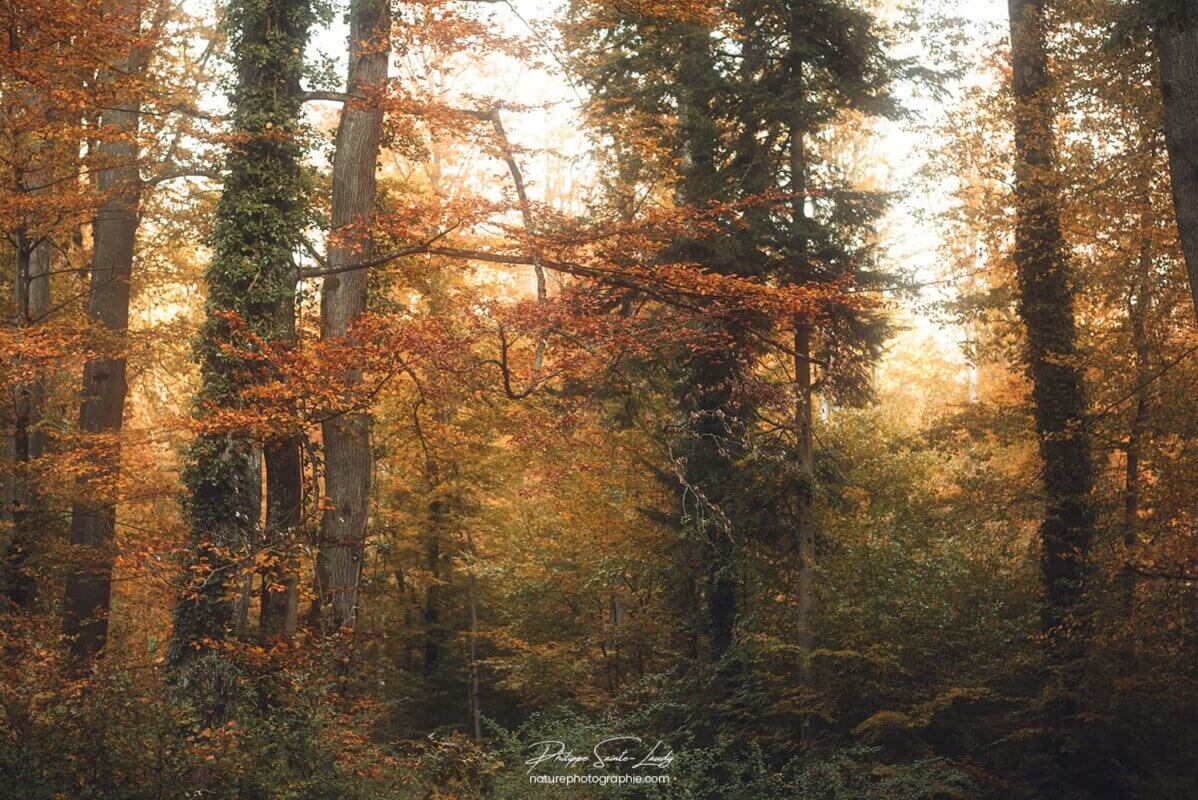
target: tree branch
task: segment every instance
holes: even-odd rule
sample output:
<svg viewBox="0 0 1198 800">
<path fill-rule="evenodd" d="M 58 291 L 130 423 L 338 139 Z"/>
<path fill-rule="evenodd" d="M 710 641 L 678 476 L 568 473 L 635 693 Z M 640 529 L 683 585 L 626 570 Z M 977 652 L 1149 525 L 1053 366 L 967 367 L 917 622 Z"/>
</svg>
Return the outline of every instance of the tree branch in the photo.
<svg viewBox="0 0 1198 800">
<path fill-rule="evenodd" d="M 308 90 L 300 93 L 300 98 L 302 102 L 320 101 L 340 103 L 345 103 L 350 101 L 351 99 L 364 100 L 363 96 L 338 91 Z"/>
</svg>

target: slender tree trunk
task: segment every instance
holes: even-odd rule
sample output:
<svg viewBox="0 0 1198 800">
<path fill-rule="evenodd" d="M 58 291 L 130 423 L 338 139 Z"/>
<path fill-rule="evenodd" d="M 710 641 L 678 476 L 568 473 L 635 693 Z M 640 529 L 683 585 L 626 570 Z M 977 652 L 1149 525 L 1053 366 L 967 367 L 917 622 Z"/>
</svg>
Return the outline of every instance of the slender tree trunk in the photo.
<svg viewBox="0 0 1198 800">
<path fill-rule="evenodd" d="M 96 147 L 103 167 L 98 174 L 98 190 L 108 195 L 93 223 L 93 251 L 87 314 L 94 323 L 113 334 L 111 354 L 85 362 L 82 380 L 82 400 L 79 413 L 79 429 L 82 434 L 113 437 L 113 442 L 100 442 L 97 474 L 91 480 L 107 485 L 118 480 L 121 452 L 118 436 L 121 429 L 127 389 L 126 362 L 122 352 L 129 319 L 131 265 L 134 257 L 140 195 L 137 140 L 140 102 L 135 98 L 116 103 L 100 113 L 101 136 Z M 72 507 L 70 537 L 77 561 L 76 569 L 67 577 L 65 592 L 64 631 L 73 657 L 81 664 L 100 653 L 107 640 L 113 561 L 112 547 L 116 515 L 116 504 L 99 500 L 77 500 Z M 115 6 L 131 41 L 138 35 L 140 2 L 132 1 Z M 134 49 L 117 68 L 119 73 L 132 74 L 140 68 L 141 55 Z M 101 74 L 100 81 L 110 81 L 112 76 Z"/>
<path fill-rule="evenodd" d="M 32 472 L 33 462 L 43 454 L 44 440 L 39 428 L 45 397 L 45 386 L 39 375 L 16 387 L 10 404 L 13 410 L 12 429 L 5 445 L 11 460 L 11 476 L 6 483 L 5 505 L 11 532 L 3 554 L 2 577 L 7 606 L 14 609 L 31 610 L 37 597 L 37 581 L 25 566 L 29 556 L 38 544 L 38 505 Z M 17 233 L 13 299 L 18 313 L 13 325 L 24 328 L 40 323 L 49 311 L 50 297 L 51 246 L 49 241 L 30 242 L 23 226 Z"/>
<path fill-rule="evenodd" d="M 1150 348 L 1146 324 L 1151 298 L 1151 242 L 1148 235 L 1150 208 L 1146 202 L 1140 218 L 1142 236 L 1134 286 L 1128 297 L 1128 317 L 1135 360 L 1133 378 L 1136 388 L 1136 403 L 1129 429 L 1126 447 L 1124 505 L 1122 531 L 1127 563 L 1122 575 L 1125 605 L 1130 605 L 1134 598 L 1136 577 L 1130 563 L 1138 540 L 1140 484 L 1140 460 L 1143 436 L 1149 414 L 1149 362 Z"/>
<path fill-rule="evenodd" d="M 465 532 L 466 544 L 470 559 L 468 566 L 467 596 L 469 616 L 469 658 L 468 705 L 472 735 L 475 742 L 482 742 L 480 683 L 480 665 L 479 642 L 480 638 L 478 592 L 478 584 L 476 570 L 479 553 L 469 528 Z"/>
<path fill-rule="evenodd" d="M 798 644 L 804 652 L 804 674 L 808 657 L 814 646 L 814 578 L 816 534 L 813 513 L 814 487 L 812 337 L 812 328 L 797 316 L 794 321 L 794 364 L 796 401 L 794 413 L 795 450 L 794 455 L 798 482 L 795 495 L 795 521 L 794 542 L 798 558 L 795 589 Z M 791 233 L 795 262 L 791 279 L 797 285 L 808 280 L 810 269 L 808 261 L 807 174 L 804 134 L 806 123 L 803 105 L 804 92 L 801 59 L 802 33 L 795 20 L 791 23 L 791 104 L 789 164 L 792 194 Z"/>
<path fill-rule="evenodd" d="M 1083 373 L 1077 347 L 1069 257 L 1060 226 L 1060 196 L 1042 0 L 1009 0 L 1013 83 L 1015 103 L 1015 184 L 1016 228 L 1014 256 L 1018 286 L 1018 312 L 1027 330 L 1027 364 L 1040 446 L 1046 507 L 1040 530 L 1045 597 L 1043 618 L 1050 668 L 1058 684 L 1051 689 L 1046 721 L 1054 738 L 1052 790 L 1059 797 L 1086 784 L 1085 772 L 1070 741 L 1073 716 L 1080 691 L 1080 659 L 1084 651 L 1083 591 L 1093 525 L 1091 492 L 1093 472 L 1087 428 Z"/>
<path fill-rule="evenodd" d="M 796 478 L 794 502 L 794 532 L 792 545 L 797 558 L 795 582 L 793 589 L 796 606 L 797 643 L 800 649 L 799 678 L 806 690 L 812 687 L 812 654 L 815 648 L 815 590 L 816 534 L 813 509 L 815 481 L 813 419 L 813 328 L 803 319 L 795 317 L 793 321 L 793 361 L 795 398 L 794 419 L 794 463 Z M 801 285 L 811 279 L 807 207 L 807 156 L 805 148 L 805 132 L 810 123 L 806 117 L 806 90 L 803 73 L 804 31 L 799 15 L 794 12 L 789 22 L 789 98 L 790 116 L 788 122 L 790 142 L 789 163 L 791 202 L 790 232 L 793 263 L 790 279 L 793 284 Z M 810 740 L 813 715 L 805 713 L 800 715 L 798 737 L 804 747 Z"/>
<path fill-rule="evenodd" d="M 795 459 L 799 484 L 796 490 L 795 542 L 798 558 L 795 589 L 796 605 L 796 619 L 799 646 L 808 656 L 814 648 L 815 640 L 814 628 L 815 594 L 814 572 L 816 561 L 816 534 L 813 515 L 814 459 L 812 428 L 812 406 L 813 400 L 811 358 L 811 346 L 812 330 L 797 319 L 794 337 L 796 389 L 795 421 L 796 441 Z"/>
<path fill-rule="evenodd" d="M 605 641 L 604 646 L 606 659 L 605 670 L 609 693 L 615 694 L 622 682 L 622 671 L 623 628 L 625 615 L 625 610 L 613 586 L 608 597 L 608 616 L 611 633 L 610 639 Z"/>
<path fill-rule="evenodd" d="M 1164 21 L 1158 29 L 1157 39 L 1160 58 L 1160 81 L 1165 120 L 1166 143 L 1169 159 L 1172 191 L 1180 240 L 1185 259 L 1195 314 L 1198 319 L 1198 12 L 1191 4 L 1189 9 L 1177 12 L 1177 19 Z"/>
<path fill-rule="evenodd" d="M 9 536 L 4 544 L 0 574 L 6 609 L 29 610 L 34 606 L 37 590 L 36 578 L 26 569 L 27 559 L 36 546 L 37 507 L 31 463 L 41 455 L 40 417 L 44 403 L 44 386 L 40 375 L 33 374 L 30 381 L 17 385 L 6 405 L 11 411 L 11 427 L 5 435 L 5 455 L 9 463 L 5 484 L 4 515 L 10 525 Z M 29 220 L 21 219 L 13 231 L 14 275 L 12 294 L 15 312 L 11 323 L 21 337 L 25 329 L 41 323 L 49 308 L 51 242 L 47 232 L 32 232 Z M 53 176 L 51 166 L 45 163 L 44 146 L 33 142 L 32 164 L 18 166 L 14 171 L 14 193 L 36 194 L 45 189 L 45 181 Z M 16 90 L 32 113 L 46 107 L 46 99 L 37 90 L 27 87 Z M 8 48 L 14 53 L 23 47 L 20 28 L 13 21 L 8 32 Z M 41 176 L 38 180 L 29 179 L 31 175 Z M 47 121 L 53 112 L 46 110 Z"/>
<path fill-rule="evenodd" d="M 336 138 L 332 172 L 332 228 L 335 233 L 352 224 L 360 228 L 345 232 L 329 247 L 328 262 L 331 268 L 344 267 L 370 252 L 370 234 L 360 229 L 369 224 L 376 200 L 376 166 L 380 145 L 384 112 L 368 96 L 383 89 L 387 80 L 389 51 L 390 15 L 388 0 L 353 0 L 350 7 L 349 59 L 347 89 L 352 96 L 368 95 L 366 100 L 351 99 L 344 105 Z M 369 415 L 355 410 L 322 424 L 325 468 L 325 493 L 330 503 L 322 518 L 318 558 L 318 583 L 327 623 L 332 630 L 354 626 L 369 504 L 372 459 Z M 367 307 L 367 271 L 355 270 L 327 277 L 323 282 L 321 308 L 321 337 L 326 340 L 344 338 Z M 351 382 L 361 378 L 357 372 L 350 375 Z"/>
<path fill-rule="evenodd" d="M 302 521 L 303 501 L 303 468 L 300 436 L 296 434 L 265 442 L 263 449 L 266 501 L 265 544 L 271 555 L 262 573 L 259 636 L 263 642 L 290 637 L 297 628 L 298 604 L 298 567 L 294 538 Z M 296 310 L 295 281 L 291 281 L 289 291 L 278 301 L 274 323 L 274 346 L 293 347 L 296 341 Z"/>
<path fill-rule="evenodd" d="M 477 588 L 477 579 L 472 565 L 468 578 L 468 594 L 470 633 L 469 652 L 469 707 L 473 738 L 475 742 L 482 742 L 480 691 L 479 636 L 479 626 Z"/>
</svg>

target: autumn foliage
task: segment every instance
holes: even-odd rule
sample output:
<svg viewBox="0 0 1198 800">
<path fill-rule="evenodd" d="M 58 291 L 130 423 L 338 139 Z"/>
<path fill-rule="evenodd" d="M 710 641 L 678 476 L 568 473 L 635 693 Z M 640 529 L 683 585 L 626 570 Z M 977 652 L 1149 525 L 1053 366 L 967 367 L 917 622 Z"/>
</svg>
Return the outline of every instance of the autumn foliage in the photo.
<svg viewBox="0 0 1198 800">
<path fill-rule="evenodd" d="M 0 1 L 0 276 L 11 287 L 0 304 L 0 798 L 349 800 L 561 797 L 808 799 L 1193 797 L 1197 461 L 1192 406 L 1198 346 L 1185 258 L 1176 97 L 1159 91 L 1160 43 L 1181 47 L 1192 20 L 1167 4 L 1021 0 L 996 28 L 976 12 L 864 2 L 573 0 L 556 9 L 469 0 L 231 0 L 217 8 L 164 0 Z M 593 762 L 594 748 L 614 736 L 638 736 L 662 763 Z M 588 757 L 531 765 L 530 754 L 555 741 Z M 623 783 L 547 786 L 536 776 L 603 776 Z"/>
</svg>

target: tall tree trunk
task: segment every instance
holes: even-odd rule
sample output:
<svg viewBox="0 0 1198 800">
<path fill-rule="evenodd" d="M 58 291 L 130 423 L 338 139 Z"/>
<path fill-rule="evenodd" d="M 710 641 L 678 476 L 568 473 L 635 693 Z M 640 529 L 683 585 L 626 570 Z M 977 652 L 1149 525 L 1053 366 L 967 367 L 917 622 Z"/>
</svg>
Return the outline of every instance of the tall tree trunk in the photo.
<svg viewBox="0 0 1198 800">
<path fill-rule="evenodd" d="M 300 83 L 312 14 L 310 0 L 232 0 L 226 13 L 232 60 L 236 67 L 236 81 L 230 99 L 235 137 L 229 149 L 224 187 L 216 211 L 212 257 L 205 276 L 207 284 L 206 317 L 197 340 L 201 379 L 197 408 L 201 415 L 208 408 L 235 410 L 243 408 L 242 390 L 264 376 L 255 360 L 242 357 L 237 350 L 253 346 L 237 327 L 243 324 L 251 334 L 271 342 L 289 334 L 280 327 L 279 308 L 293 303 L 298 269 L 294 259 L 306 220 L 301 115 L 303 98 Z M 176 679 L 208 722 L 219 721 L 231 711 L 227 705 L 234 693 L 236 667 L 223 655 L 220 644 L 234 633 L 236 605 L 228 588 L 248 548 L 260 543 L 261 483 L 261 450 L 242 431 L 204 431 L 192 445 L 182 476 L 188 492 L 187 510 L 192 530 L 191 559 L 175 610 L 175 622 L 169 657 Z"/>
<path fill-rule="evenodd" d="M 794 352 L 795 396 L 794 423 L 795 445 L 794 458 L 798 482 L 795 495 L 794 543 L 798 558 L 795 590 L 798 643 L 803 650 L 805 663 L 814 645 L 814 576 L 816 535 L 813 513 L 814 486 L 812 337 L 813 331 L 805 321 L 797 317 L 794 321 Z M 807 124 L 804 113 L 804 97 L 802 53 L 802 33 L 797 16 L 791 22 L 790 63 L 790 97 L 791 103 L 789 168 L 791 179 L 791 245 L 795 261 L 790 281 L 799 286 L 809 279 L 810 266 L 808 262 L 807 169 L 804 135 Z"/>
<path fill-rule="evenodd" d="M 325 494 L 330 501 L 322 519 L 317 568 L 321 604 L 326 610 L 328 626 L 334 630 L 354 626 L 368 512 L 372 461 L 369 415 L 355 411 L 322 423 L 325 470 Z M 336 139 L 332 170 L 332 228 L 335 233 L 350 225 L 367 226 L 376 202 L 376 170 L 384 112 L 371 98 L 348 100 L 342 111 Z M 388 0 L 352 0 L 350 11 L 349 56 L 347 91 L 354 97 L 382 91 L 387 80 L 389 52 L 390 13 Z M 345 337 L 367 306 L 367 270 L 354 270 L 327 277 L 323 282 L 321 306 L 321 336 L 325 341 Z M 329 245 L 328 261 L 330 268 L 345 267 L 370 252 L 370 234 L 358 228 Z M 361 377 L 354 371 L 349 378 L 354 382 Z"/>
<path fill-rule="evenodd" d="M 121 452 L 119 440 L 127 391 L 125 358 L 122 352 L 129 319 L 131 265 L 134 255 L 140 196 L 137 137 L 140 111 L 140 100 L 133 98 L 118 102 L 101 112 L 97 152 L 103 167 L 98 174 L 98 189 L 107 196 L 93 223 L 93 251 L 87 312 L 90 320 L 113 335 L 112 354 L 87 361 L 83 369 L 79 429 L 84 435 L 113 436 L 112 443 L 101 442 L 97 474 L 90 480 L 108 484 L 118 480 Z M 70 543 L 75 551 L 75 570 L 66 578 L 64 628 L 72 656 L 81 664 L 100 653 L 107 640 L 113 562 L 112 547 L 116 514 L 115 502 L 78 500 L 71 507 Z M 131 42 L 140 30 L 140 3 L 134 0 L 113 4 Z M 143 56 L 132 48 L 127 59 L 115 66 L 117 74 L 135 74 Z M 112 81 L 112 75 L 101 73 L 101 82 Z"/>
<path fill-rule="evenodd" d="M 1198 11 L 1190 4 L 1179 3 L 1176 18 L 1164 20 L 1158 28 L 1157 37 L 1160 60 L 1160 79 L 1165 121 L 1166 144 L 1169 157 L 1172 191 L 1180 240 L 1185 259 L 1195 314 L 1198 319 Z M 1182 10 L 1183 4 L 1191 7 Z"/>
<path fill-rule="evenodd" d="M 474 742 L 482 742 L 482 735 L 480 693 L 479 630 L 477 591 L 477 580 L 472 568 L 468 578 L 468 596 L 470 629 L 469 660 L 469 708 L 472 734 Z"/>
<path fill-rule="evenodd" d="M 33 373 L 29 381 L 17 385 L 5 406 L 11 410 L 11 427 L 5 434 L 5 448 L 8 466 L 3 507 L 6 520 L 10 523 L 9 536 L 0 555 L 0 581 L 7 609 L 31 610 L 36 599 L 37 581 L 26 567 L 27 559 L 37 544 L 37 506 L 32 463 L 41 455 L 43 440 L 40 430 L 40 419 L 44 404 L 45 387 L 41 374 Z M 49 231 L 37 230 L 30 220 L 19 217 L 13 236 L 15 263 L 12 295 L 15 311 L 11 324 L 22 336 L 24 329 L 40 324 L 49 311 L 52 244 Z M 55 171 L 45 142 L 31 142 L 30 162 L 14 169 L 14 193 L 39 195 L 54 181 Z M 13 90 L 32 114 L 44 113 L 47 123 L 53 119 L 53 110 L 40 90 L 26 85 Z M 8 48 L 14 53 L 24 46 L 21 27 L 13 21 L 8 32 Z"/>
<path fill-rule="evenodd" d="M 1128 296 L 1128 315 L 1135 362 L 1133 378 L 1136 389 L 1136 403 L 1129 429 L 1125 455 L 1125 478 L 1122 534 L 1127 563 L 1123 571 L 1124 604 L 1130 605 L 1134 598 L 1136 579 L 1131 560 L 1138 540 L 1140 485 L 1140 460 L 1144 430 L 1148 420 L 1149 404 L 1149 345 L 1146 323 L 1151 297 L 1151 243 L 1148 237 L 1149 208 L 1146 203 L 1140 219 L 1142 235 L 1135 284 Z"/>
<path fill-rule="evenodd" d="M 798 558 L 795 591 L 798 644 L 807 657 L 814 648 L 815 642 L 814 626 L 815 598 L 816 531 L 814 523 L 813 504 L 815 478 L 812 421 L 813 389 L 812 370 L 812 329 L 797 319 L 794 335 L 794 360 L 796 399 L 794 424 L 796 437 L 795 461 L 798 480 L 795 499 L 795 521 L 794 542 Z"/>
<path fill-rule="evenodd" d="M 1050 667 L 1059 684 L 1051 689 L 1046 721 L 1054 737 L 1052 790 L 1057 797 L 1085 785 L 1084 771 L 1069 740 L 1080 684 L 1080 660 L 1084 646 L 1083 591 L 1093 524 L 1091 492 L 1093 479 L 1083 379 L 1077 346 L 1069 257 L 1060 226 L 1060 192 L 1046 49 L 1046 30 L 1042 0 L 1009 0 L 1015 127 L 1015 189 L 1016 223 L 1014 256 L 1018 286 L 1018 311 L 1027 331 L 1026 357 L 1039 438 L 1046 506 L 1040 530 L 1045 598 L 1043 618 Z"/>
<path fill-rule="evenodd" d="M 807 321 L 796 316 L 793 321 L 793 361 L 795 398 L 794 419 L 794 465 L 797 482 L 794 499 L 794 525 L 793 546 L 797 559 L 794 591 L 796 614 L 797 643 L 800 649 L 799 677 L 805 689 L 810 690 L 812 657 L 815 646 L 815 589 L 816 533 L 813 508 L 815 479 L 813 421 L 813 330 Z M 789 89 L 790 118 L 788 122 L 790 140 L 789 163 L 791 202 L 790 232 L 793 263 L 790 279 L 793 284 L 802 285 L 811 278 L 807 208 L 807 157 L 805 147 L 805 132 L 810 123 L 806 118 L 803 53 L 805 44 L 801 19 L 796 8 L 789 19 Z M 798 738 L 804 746 L 811 737 L 812 714 L 805 713 L 800 716 Z"/>
<path fill-rule="evenodd" d="M 476 568 L 478 552 L 471 534 L 467 529 L 466 540 L 470 559 L 468 571 L 467 594 L 469 617 L 469 662 L 468 705 L 473 741 L 482 742 L 480 684 L 480 665 L 479 642 L 480 637 L 479 620 L 478 591 Z"/>
</svg>

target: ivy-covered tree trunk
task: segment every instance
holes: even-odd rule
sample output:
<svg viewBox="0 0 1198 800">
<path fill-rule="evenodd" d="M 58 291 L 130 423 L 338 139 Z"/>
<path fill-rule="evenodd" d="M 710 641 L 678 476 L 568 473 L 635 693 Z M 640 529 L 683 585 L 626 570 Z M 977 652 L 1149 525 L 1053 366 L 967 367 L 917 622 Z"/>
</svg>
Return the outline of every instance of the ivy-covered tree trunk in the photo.
<svg viewBox="0 0 1198 800">
<path fill-rule="evenodd" d="M 349 57 L 347 90 L 351 97 L 344 106 L 336 138 L 332 172 L 332 228 L 338 238 L 329 246 L 328 261 L 330 269 L 345 268 L 370 253 L 371 237 L 367 230 L 376 202 L 376 170 L 383 125 L 383 111 L 377 97 L 386 85 L 389 59 L 390 10 L 387 0 L 353 0 L 350 10 Z M 354 626 L 368 512 L 372 463 L 369 416 L 356 410 L 322 423 L 325 470 L 325 493 L 330 502 L 322 518 L 317 568 L 320 599 L 328 626 L 333 630 Z M 345 337 L 367 306 L 367 270 L 351 270 L 328 276 L 323 283 L 321 309 L 321 335 L 326 341 Z M 351 370 L 350 383 L 360 380 L 360 373 Z"/>
<path fill-rule="evenodd" d="M 1018 287 L 1018 312 L 1027 332 L 1026 358 L 1042 461 L 1046 505 L 1040 531 L 1045 592 L 1043 616 L 1051 678 L 1046 719 L 1053 737 L 1051 791 L 1058 797 L 1070 797 L 1085 781 L 1070 734 L 1079 690 L 1079 663 L 1084 644 L 1083 590 L 1093 526 L 1092 492 L 1093 472 L 1087 427 L 1083 372 L 1076 342 L 1073 289 L 1069 255 L 1060 227 L 1060 191 L 1046 47 L 1046 27 L 1042 0 L 1009 0 L 1015 127 L 1015 188 L 1016 222 L 1014 257 Z"/>
<path fill-rule="evenodd" d="M 100 113 L 101 134 L 97 148 L 102 167 L 98 175 L 98 189 L 107 196 L 93 223 L 93 250 L 87 312 L 93 322 L 112 334 L 111 353 L 84 363 L 78 430 L 84 434 L 114 437 L 111 443 L 99 442 L 100 459 L 93 480 L 109 488 L 120 472 L 121 447 L 117 436 L 121 430 L 126 396 L 126 362 L 122 351 L 129 322 L 130 280 L 139 217 L 140 187 L 137 137 L 141 102 L 134 97 L 119 101 Z M 112 547 L 116 516 L 116 504 L 102 499 L 75 501 L 71 510 L 70 541 L 74 551 L 74 570 L 66 577 L 64 627 L 72 656 L 82 664 L 99 653 L 107 642 L 113 561 Z M 139 2 L 123 2 L 114 8 L 132 43 L 139 31 Z M 133 75 L 140 68 L 143 54 L 133 45 L 127 58 L 114 67 L 115 74 Z M 112 81 L 112 75 L 100 74 L 101 81 Z"/>
<path fill-rule="evenodd" d="M 1168 151 L 1173 195 L 1179 234 L 1185 259 L 1195 314 L 1198 319 L 1198 11 L 1191 2 L 1176 2 L 1177 10 L 1161 22 L 1156 33 L 1160 58 L 1160 79 L 1165 121 L 1166 146 Z"/>
<path fill-rule="evenodd" d="M 300 81 L 312 12 L 309 0 L 236 0 L 228 5 L 224 18 L 237 79 L 230 98 L 233 132 L 212 239 L 212 257 L 205 275 L 208 290 L 204 321 L 195 347 L 201 364 L 201 383 L 195 413 L 202 418 L 209 409 L 234 410 L 242 408 L 241 390 L 261 377 L 261 367 L 243 355 L 253 344 L 240 329 L 268 341 L 279 337 L 279 305 L 293 302 L 298 270 L 294 259 L 306 219 Z M 234 607 L 229 584 L 242 558 L 261 543 L 260 524 L 261 458 L 258 446 L 245 434 L 236 430 L 203 432 L 190 447 L 182 476 L 187 492 L 186 507 L 191 528 L 191 554 L 176 608 L 170 659 L 180 684 L 206 716 L 217 719 L 225 713 L 235 673 L 218 646 L 233 632 Z"/>
</svg>

